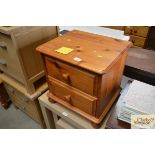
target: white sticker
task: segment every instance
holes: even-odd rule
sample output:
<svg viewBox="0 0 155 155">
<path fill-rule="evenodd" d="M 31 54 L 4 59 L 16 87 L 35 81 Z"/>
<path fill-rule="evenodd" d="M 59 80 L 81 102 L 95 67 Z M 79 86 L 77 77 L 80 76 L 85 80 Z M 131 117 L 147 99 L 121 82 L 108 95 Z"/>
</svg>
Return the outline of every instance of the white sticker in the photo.
<svg viewBox="0 0 155 155">
<path fill-rule="evenodd" d="M 75 57 L 74 60 L 78 62 L 82 61 L 82 59 L 77 57 Z"/>
<path fill-rule="evenodd" d="M 69 115 L 65 112 L 62 112 L 63 115 L 67 117 Z"/>
</svg>

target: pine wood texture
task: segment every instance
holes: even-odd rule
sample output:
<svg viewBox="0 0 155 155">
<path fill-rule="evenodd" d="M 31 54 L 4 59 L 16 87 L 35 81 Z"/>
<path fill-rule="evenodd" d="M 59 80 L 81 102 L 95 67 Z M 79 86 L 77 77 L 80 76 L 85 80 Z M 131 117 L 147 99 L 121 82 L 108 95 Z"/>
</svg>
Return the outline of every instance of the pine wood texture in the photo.
<svg viewBox="0 0 155 155">
<path fill-rule="evenodd" d="M 39 46 L 37 49 L 42 55 L 44 61 L 47 79 L 49 86 L 49 97 L 55 101 L 75 111 L 93 122 L 93 123 L 100 124 L 103 119 L 117 97 L 119 93 L 119 87 L 123 71 L 128 49 L 132 44 L 131 42 L 119 40 L 76 30 L 74 30 L 63 35 L 44 44 Z M 64 55 L 55 51 L 60 48 L 65 47 L 71 48 L 74 50 L 68 54 Z M 80 63 L 75 61 L 75 56 L 81 59 Z"/>
<path fill-rule="evenodd" d="M 89 33 L 76 30 L 74 30 L 74 31 L 66 33 L 66 34 L 50 41 L 38 47 L 37 50 L 44 54 L 58 59 L 87 70 L 100 74 L 102 74 L 108 71 L 108 70 L 115 62 L 120 56 L 120 55 L 130 47 L 131 43 L 129 42 L 102 36 Z M 61 47 L 69 47 L 74 49 L 74 51 L 69 54 L 64 56 L 64 55 L 57 52 L 55 51 Z M 78 57 L 82 59 L 82 61 L 80 62 L 76 62 L 73 58 Z"/>
<path fill-rule="evenodd" d="M 35 50 L 36 47 L 41 44 L 49 40 L 58 36 L 57 29 L 57 27 L 47 27 L 39 26 L 37 27 L 33 26 L 27 27 L 25 26 L 13 27 L 9 26 L 11 27 L 0 27 L 0 70 L 1 70 L 8 75 L 15 79 L 26 87 L 28 93 L 33 94 L 36 90 L 36 86 L 39 82 L 44 81 L 42 83 L 46 81 L 42 78 L 44 76 L 43 63 L 41 59 L 41 57 Z"/>
</svg>

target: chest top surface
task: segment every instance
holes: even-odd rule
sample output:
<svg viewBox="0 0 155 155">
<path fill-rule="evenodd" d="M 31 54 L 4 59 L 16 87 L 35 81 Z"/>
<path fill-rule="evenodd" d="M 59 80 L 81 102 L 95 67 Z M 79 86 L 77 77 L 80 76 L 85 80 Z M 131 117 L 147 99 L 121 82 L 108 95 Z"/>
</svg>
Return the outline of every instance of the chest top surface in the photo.
<svg viewBox="0 0 155 155">
<path fill-rule="evenodd" d="M 106 73 L 106 72 L 119 58 L 132 44 L 132 43 L 128 41 L 124 41 L 108 37 L 98 35 L 80 31 L 78 30 L 74 30 L 70 32 L 69 32 L 64 35 L 43 44 L 36 48 L 38 49 L 36 50 L 44 54 L 57 59 L 88 70 L 96 73 L 101 74 Z M 61 47 L 65 47 L 73 49 L 70 53 L 66 54 L 62 54 L 56 51 L 57 50 L 61 48 Z"/>
</svg>

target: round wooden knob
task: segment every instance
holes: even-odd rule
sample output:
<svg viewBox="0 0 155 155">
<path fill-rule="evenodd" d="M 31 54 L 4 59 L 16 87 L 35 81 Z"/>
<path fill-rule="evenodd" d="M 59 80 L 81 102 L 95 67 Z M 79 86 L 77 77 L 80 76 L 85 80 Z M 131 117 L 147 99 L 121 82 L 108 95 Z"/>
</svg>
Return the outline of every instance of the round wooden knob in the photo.
<svg viewBox="0 0 155 155">
<path fill-rule="evenodd" d="M 134 30 L 134 33 L 137 33 L 137 30 Z"/>
<path fill-rule="evenodd" d="M 67 73 L 63 73 L 62 76 L 64 80 L 69 81 L 69 74 Z"/>
<path fill-rule="evenodd" d="M 67 102 L 69 102 L 71 101 L 71 95 L 67 95 L 65 96 L 64 97 Z"/>
</svg>

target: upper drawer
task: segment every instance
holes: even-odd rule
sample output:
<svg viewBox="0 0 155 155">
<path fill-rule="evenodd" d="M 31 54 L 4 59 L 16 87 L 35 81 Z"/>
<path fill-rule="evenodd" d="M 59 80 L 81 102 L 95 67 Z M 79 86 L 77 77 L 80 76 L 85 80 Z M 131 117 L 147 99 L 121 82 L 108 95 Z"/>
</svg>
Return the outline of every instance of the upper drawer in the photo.
<svg viewBox="0 0 155 155">
<path fill-rule="evenodd" d="M 148 31 L 149 31 L 149 27 L 141 26 L 126 26 L 125 29 L 125 34 L 132 35 L 140 36 L 143 37 L 147 37 Z"/>
<path fill-rule="evenodd" d="M 61 62 L 48 57 L 45 57 L 45 61 L 47 72 L 47 74 L 54 78 L 55 78 L 68 84 L 85 92 L 89 94 L 94 95 L 94 91 L 96 85 L 97 87 L 97 83 L 95 86 L 95 84 L 97 81 L 97 75 L 89 73 L 71 66 Z"/>
<path fill-rule="evenodd" d="M 97 99 L 94 97 L 84 93 L 76 89 L 53 78 L 49 77 L 48 76 L 49 84 L 49 91 L 56 97 L 58 97 L 58 100 L 53 99 L 55 100 L 55 101 L 63 104 L 64 102 L 66 106 L 67 105 L 68 105 L 74 108 L 74 107 L 79 109 L 89 114 L 94 115 L 95 115 L 96 101 Z"/>
</svg>

